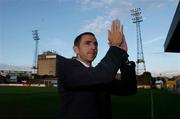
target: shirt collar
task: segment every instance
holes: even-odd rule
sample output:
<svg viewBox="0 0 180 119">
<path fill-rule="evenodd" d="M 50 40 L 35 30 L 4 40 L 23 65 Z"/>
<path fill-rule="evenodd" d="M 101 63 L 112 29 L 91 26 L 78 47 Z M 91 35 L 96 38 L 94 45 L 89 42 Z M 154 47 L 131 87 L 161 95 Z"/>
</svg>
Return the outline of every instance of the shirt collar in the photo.
<svg viewBox="0 0 180 119">
<path fill-rule="evenodd" d="M 88 68 L 91 67 L 82 61 L 76 58 L 77 62 L 78 61 L 86 67 Z"/>
</svg>

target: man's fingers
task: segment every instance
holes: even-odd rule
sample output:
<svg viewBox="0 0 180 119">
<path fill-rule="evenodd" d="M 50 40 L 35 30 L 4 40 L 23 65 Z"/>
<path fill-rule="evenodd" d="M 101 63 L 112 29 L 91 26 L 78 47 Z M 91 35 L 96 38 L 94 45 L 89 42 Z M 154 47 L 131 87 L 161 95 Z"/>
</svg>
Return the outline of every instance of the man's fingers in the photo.
<svg viewBox="0 0 180 119">
<path fill-rule="evenodd" d="M 123 25 L 121 25 L 121 31 L 123 34 Z"/>
<path fill-rule="evenodd" d="M 114 31 L 113 32 L 117 31 L 117 20 L 114 20 Z"/>
<path fill-rule="evenodd" d="M 112 39 L 112 36 L 110 35 L 112 35 L 110 30 L 108 30 L 108 42 L 109 40 L 108 44 L 111 45 L 112 44 L 112 40 L 111 42 Z"/>
<path fill-rule="evenodd" d="M 125 37 L 124 33 L 123 36 L 123 40 L 126 40 Z"/>
<path fill-rule="evenodd" d="M 108 40 L 110 44 L 119 45 L 123 43 L 123 39 L 126 39 L 124 38 L 123 29 L 123 24 L 122 26 L 120 20 L 117 19 L 112 21 L 111 30 L 108 30 Z"/>
<path fill-rule="evenodd" d="M 111 32 L 112 31 L 108 30 L 108 39 L 110 42 L 111 38 Z"/>
<path fill-rule="evenodd" d="M 115 20 L 113 20 L 111 27 L 111 31 L 114 32 L 115 30 L 115 23 L 116 25 Z"/>
<path fill-rule="evenodd" d="M 123 39 L 122 44 L 119 46 L 127 52 L 128 50 L 127 44 L 125 39 Z"/>
<path fill-rule="evenodd" d="M 112 23 L 111 28 L 111 32 L 118 32 L 118 31 L 122 32 L 123 28 L 122 30 L 122 26 L 120 20 L 116 19 L 117 20 L 113 20 Z"/>
<path fill-rule="evenodd" d="M 120 22 L 117 18 L 116 21 L 116 27 L 118 31 L 120 27 Z"/>
<path fill-rule="evenodd" d="M 121 25 L 119 20 L 117 20 L 117 31 L 120 31 L 120 25 Z"/>
</svg>

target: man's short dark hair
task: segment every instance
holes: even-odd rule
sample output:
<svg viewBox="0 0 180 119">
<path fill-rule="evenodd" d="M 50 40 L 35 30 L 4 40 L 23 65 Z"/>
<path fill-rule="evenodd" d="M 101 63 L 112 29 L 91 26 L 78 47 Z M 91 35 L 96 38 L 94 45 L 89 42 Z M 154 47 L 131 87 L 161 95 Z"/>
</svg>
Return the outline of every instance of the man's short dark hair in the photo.
<svg viewBox="0 0 180 119">
<path fill-rule="evenodd" d="M 75 38 L 74 42 L 74 46 L 78 46 L 81 40 L 81 37 L 84 35 L 91 35 L 95 37 L 95 35 L 91 32 L 85 32 L 83 33 L 82 33 Z"/>
</svg>

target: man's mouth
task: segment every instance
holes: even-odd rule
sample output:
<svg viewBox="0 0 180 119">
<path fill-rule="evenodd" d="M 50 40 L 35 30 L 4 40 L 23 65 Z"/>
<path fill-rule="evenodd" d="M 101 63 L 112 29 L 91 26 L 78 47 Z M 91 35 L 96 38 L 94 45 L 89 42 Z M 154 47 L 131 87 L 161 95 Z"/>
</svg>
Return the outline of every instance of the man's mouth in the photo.
<svg viewBox="0 0 180 119">
<path fill-rule="evenodd" d="M 93 53 L 87 53 L 90 55 L 95 55 L 94 51 Z"/>
</svg>

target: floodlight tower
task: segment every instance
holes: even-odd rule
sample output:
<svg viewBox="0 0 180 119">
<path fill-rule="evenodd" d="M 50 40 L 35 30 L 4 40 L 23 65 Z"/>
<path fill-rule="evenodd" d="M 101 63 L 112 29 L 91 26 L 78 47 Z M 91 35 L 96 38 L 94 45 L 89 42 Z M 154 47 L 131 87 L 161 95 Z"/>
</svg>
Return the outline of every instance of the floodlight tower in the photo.
<svg viewBox="0 0 180 119">
<path fill-rule="evenodd" d="M 35 41 L 35 46 L 34 59 L 33 65 L 32 69 L 33 69 L 35 75 L 37 72 L 37 65 L 38 51 L 38 43 L 40 39 L 38 35 L 38 30 L 33 30 L 32 32 L 33 38 Z"/>
<path fill-rule="evenodd" d="M 145 72 L 146 72 L 145 62 L 144 58 L 143 49 L 141 35 L 140 22 L 144 21 L 142 19 L 141 13 L 141 9 L 140 8 L 136 8 L 131 10 L 131 14 L 133 18 L 132 19 L 133 23 L 136 23 L 137 35 L 137 62 L 136 60 L 137 68 L 137 75 L 139 75 Z"/>
</svg>

